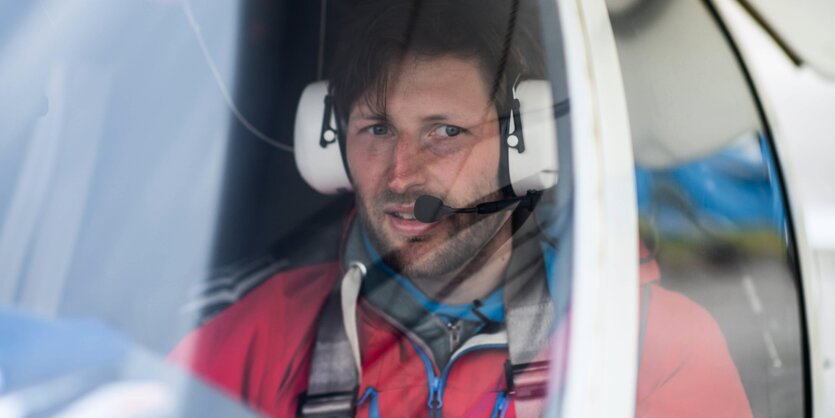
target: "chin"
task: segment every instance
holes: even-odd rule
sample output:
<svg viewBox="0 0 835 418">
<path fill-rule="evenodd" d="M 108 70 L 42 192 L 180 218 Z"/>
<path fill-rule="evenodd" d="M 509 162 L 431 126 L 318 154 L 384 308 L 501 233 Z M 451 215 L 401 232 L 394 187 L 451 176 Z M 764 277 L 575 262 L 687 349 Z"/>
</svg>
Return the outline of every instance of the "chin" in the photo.
<svg viewBox="0 0 835 418">
<path fill-rule="evenodd" d="M 466 261 L 459 260 L 459 257 L 452 256 L 443 245 L 436 245 L 419 252 L 414 249 L 407 249 L 396 254 L 390 265 L 403 275 L 415 280 L 434 280 L 443 277 L 460 268 Z"/>
<path fill-rule="evenodd" d="M 431 268 L 432 264 L 430 260 L 420 260 L 412 262 L 407 261 L 405 267 L 398 269 L 399 273 L 404 276 L 417 281 L 421 281 L 432 278 L 437 278 L 443 275 L 444 273 Z"/>
</svg>

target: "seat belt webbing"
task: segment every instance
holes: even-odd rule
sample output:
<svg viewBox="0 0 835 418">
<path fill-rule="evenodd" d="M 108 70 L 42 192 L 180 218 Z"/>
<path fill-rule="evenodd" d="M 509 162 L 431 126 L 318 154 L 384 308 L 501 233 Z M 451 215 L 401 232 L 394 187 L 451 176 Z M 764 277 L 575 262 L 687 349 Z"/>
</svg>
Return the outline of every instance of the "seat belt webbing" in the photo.
<svg viewBox="0 0 835 418">
<path fill-rule="evenodd" d="M 508 381 L 508 389 L 513 400 L 517 418 L 525 418 L 539 417 L 544 409 L 547 392 L 549 373 L 549 348 L 555 317 L 554 306 L 544 280 L 524 280 L 539 278 L 538 274 L 529 275 L 523 274 L 506 282 L 506 310 L 506 326 L 508 337 L 508 347 L 509 361 L 506 367 L 506 377 Z"/>
<path fill-rule="evenodd" d="M 343 286 L 354 287 L 354 282 L 362 278 L 352 276 L 363 273 L 360 269 L 352 266 L 328 297 L 318 320 L 316 339 L 312 358 L 307 393 L 300 399 L 298 417 L 337 418 L 353 417 L 356 400 L 356 394 L 359 380 L 358 369 L 350 337 L 346 332 L 346 326 L 342 308 Z"/>
</svg>

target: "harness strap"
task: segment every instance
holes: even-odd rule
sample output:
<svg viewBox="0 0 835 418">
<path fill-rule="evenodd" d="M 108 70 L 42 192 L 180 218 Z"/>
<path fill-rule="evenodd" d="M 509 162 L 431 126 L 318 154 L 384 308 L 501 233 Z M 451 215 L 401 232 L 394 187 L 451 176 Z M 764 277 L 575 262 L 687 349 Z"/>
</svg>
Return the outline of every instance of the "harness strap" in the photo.
<svg viewBox="0 0 835 418">
<path fill-rule="evenodd" d="M 531 354 L 531 349 L 515 349 L 525 342 L 517 340 L 514 344 L 514 339 L 510 336 L 509 347 L 511 358 L 505 364 L 505 374 L 508 393 L 513 398 L 517 417 L 537 417 L 543 414 L 549 381 L 550 360 L 536 360 L 526 363 L 516 363 L 512 361 L 514 351 L 518 359 Z M 641 289 L 638 358 L 638 368 L 640 369 L 640 362 L 645 340 L 651 291 L 651 284 L 642 284 Z M 554 333 L 562 335 L 568 328 L 564 326 L 560 326 Z M 555 335 L 555 339 L 560 340 L 559 336 Z M 568 316 L 563 321 L 569 321 Z"/>
<path fill-rule="evenodd" d="M 365 266 L 353 265 L 328 297 L 318 319 L 316 341 L 313 352 L 307 392 L 300 398 L 297 416 L 305 418 L 345 418 L 354 416 L 356 397 L 360 371 L 352 342 L 356 340 L 356 326 L 355 317 L 350 318 L 343 316 L 343 298 L 349 294 L 358 292 L 358 284 L 365 272 Z M 349 328 L 353 333 L 345 332 Z M 353 327 L 346 326 L 353 323 Z"/>
<path fill-rule="evenodd" d="M 554 326 L 555 311 L 544 281 L 529 282 L 522 289 L 514 289 L 510 286 L 511 296 L 507 301 L 506 326 L 508 337 L 508 350 L 509 358 L 505 368 L 509 396 L 513 399 L 517 418 L 539 417 L 544 409 L 549 377 L 549 345 Z"/>
<path fill-rule="evenodd" d="M 508 394 L 513 401 L 517 417 L 524 418 L 539 417 L 544 409 L 548 386 L 550 363 L 550 341 L 555 328 L 556 310 L 548 289 L 546 268 L 542 255 L 541 240 L 538 229 L 529 222 L 525 222 L 514 236 L 514 253 L 505 273 L 504 286 L 505 290 L 506 328 L 508 339 L 508 361 L 505 366 Z"/>
</svg>

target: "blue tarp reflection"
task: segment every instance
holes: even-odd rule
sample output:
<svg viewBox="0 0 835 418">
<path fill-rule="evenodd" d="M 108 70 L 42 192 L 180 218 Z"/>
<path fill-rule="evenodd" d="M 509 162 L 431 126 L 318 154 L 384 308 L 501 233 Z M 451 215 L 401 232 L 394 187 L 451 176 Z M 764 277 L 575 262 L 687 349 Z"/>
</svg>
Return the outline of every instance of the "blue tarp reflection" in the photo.
<svg viewBox="0 0 835 418">
<path fill-rule="evenodd" d="M 782 233 L 785 227 L 785 212 L 783 208 L 775 162 L 768 139 L 761 135 L 756 138 L 748 137 L 711 156 L 671 168 L 655 169 L 636 166 L 636 179 L 638 191 L 639 215 L 642 219 L 651 219 L 654 228 L 661 234 L 687 235 L 696 227 L 729 232 L 747 230 L 774 229 Z"/>
</svg>

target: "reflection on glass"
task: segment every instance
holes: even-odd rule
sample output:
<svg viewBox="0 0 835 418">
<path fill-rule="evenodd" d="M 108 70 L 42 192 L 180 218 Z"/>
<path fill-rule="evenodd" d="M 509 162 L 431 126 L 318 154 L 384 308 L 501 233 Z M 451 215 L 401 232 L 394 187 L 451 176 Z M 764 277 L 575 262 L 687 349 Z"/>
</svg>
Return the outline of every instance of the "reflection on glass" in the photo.
<svg viewBox="0 0 835 418">
<path fill-rule="evenodd" d="M 803 415 L 804 375 L 798 285 L 790 260 L 791 242 L 776 158 L 757 113 L 757 108 L 737 58 L 707 7 L 701 2 L 610 1 L 610 11 L 624 78 L 636 163 L 640 235 L 644 246 L 642 276 L 650 265 L 657 280 L 646 282 L 642 295 L 641 352 L 637 395 L 639 417 L 671 416 L 794 417 Z"/>
<path fill-rule="evenodd" d="M 252 416 L 219 392 L 190 379 L 164 361 L 164 355 L 193 320 L 180 309 L 187 288 L 206 274 L 222 178 L 222 168 L 230 114 L 183 9 L 188 4 L 224 83 L 234 80 L 239 1 L 147 1 L 69 0 L 65 1 L 0 2 L 0 417 L 70 416 L 188 416 L 193 407 L 194 416 Z"/>
<path fill-rule="evenodd" d="M 720 324 L 755 417 L 790 417 L 802 410 L 802 358 L 800 354 L 800 321 L 794 284 L 788 258 L 785 209 L 770 145 L 765 136 L 752 133 L 738 138 L 717 154 L 678 166 L 662 169 L 637 168 L 641 234 L 651 245 L 662 268 L 664 287 L 684 294 L 707 309 Z"/>
</svg>

